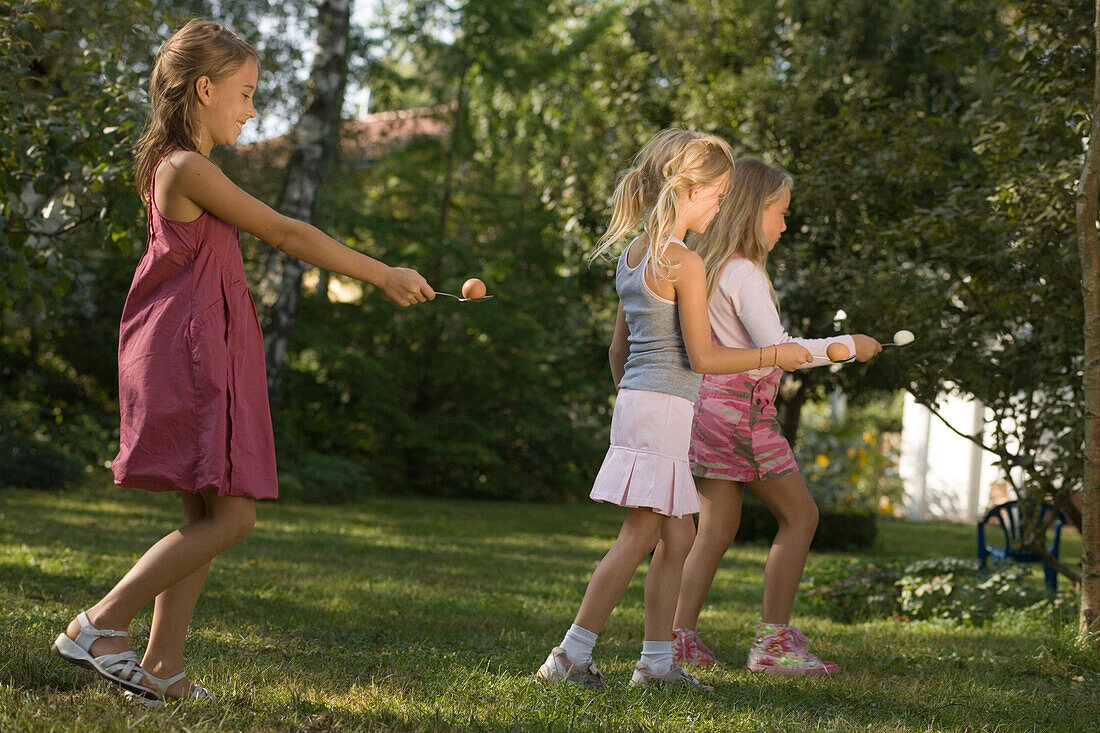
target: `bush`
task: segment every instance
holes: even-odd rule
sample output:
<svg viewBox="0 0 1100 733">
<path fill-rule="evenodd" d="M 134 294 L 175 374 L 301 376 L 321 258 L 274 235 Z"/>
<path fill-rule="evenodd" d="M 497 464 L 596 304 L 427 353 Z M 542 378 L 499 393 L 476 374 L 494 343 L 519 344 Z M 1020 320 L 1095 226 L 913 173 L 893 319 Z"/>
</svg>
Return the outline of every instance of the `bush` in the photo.
<svg viewBox="0 0 1100 733">
<path fill-rule="evenodd" d="M 344 458 L 312 452 L 306 452 L 286 470 L 279 474 L 280 498 L 316 504 L 339 504 L 372 493 L 373 481 L 368 469 L 360 463 Z"/>
<path fill-rule="evenodd" d="M 0 486 L 42 489 L 63 488 L 79 479 L 83 473 L 82 463 L 76 458 L 50 444 L 20 434 L 0 435 Z"/>
<path fill-rule="evenodd" d="M 950 557 L 915 562 L 906 567 L 904 576 L 898 581 L 900 612 L 913 619 L 947 618 L 957 620 L 968 625 L 982 626 L 1001 608 L 1024 608 L 1040 601 L 1046 596 L 1044 591 L 1027 582 L 1030 574 L 1026 567 L 1013 563 L 996 565 L 992 569 L 980 571 L 976 560 Z"/>
<path fill-rule="evenodd" d="M 814 611 L 834 620 L 846 623 L 893 616 L 898 612 L 898 591 L 896 584 L 901 577 L 906 564 L 905 558 L 887 558 L 874 561 L 828 560 L 817 565 L 804 581 L 812 586 L 805 596 Z"/>
<path fill-rule="evenodd" d="M 873 545 L 877 532 L 876 516 L 868 512 L 856 512 L 833 509 L 819 509 L 820 518 L 811 548 L 820 551 L 866 548 Z M 742 508 L 741 520 L 735 541 L 739 543 L 771 542 L 778 529 L 778 523 L 771 511 L 753 496 L 746 495 Z"/>
<path fill-rule="evenodd" d="M 903 558 L 888 558 L 858 561 L 825 561 L 807 574 L 806 582 L 812 586 L 806 597 L 814 610 L 835 620 L 849 622 L 894 616 L 908 620 L 931 619 L 950 619 L 966 625 L 981 626 L 1008 609 L 1053 609 L 1050 614 L 1060 613 L 1070 600 L 1047 601 L 1044 606 L 1045 591 L 1025 566 L 1009 563 L 978 571 L 976 559 L 947 557 L 908 562 Z"/>
</svg>

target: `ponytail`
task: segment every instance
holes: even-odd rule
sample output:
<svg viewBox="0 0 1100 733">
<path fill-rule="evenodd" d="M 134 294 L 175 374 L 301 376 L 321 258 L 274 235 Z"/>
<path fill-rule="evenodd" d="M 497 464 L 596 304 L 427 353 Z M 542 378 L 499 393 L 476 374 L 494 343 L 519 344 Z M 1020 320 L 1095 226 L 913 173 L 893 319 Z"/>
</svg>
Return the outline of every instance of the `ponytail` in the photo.
<svg viewBox="0 0 1100 733">
<path fill-rule="evenodd" d="M 657 134 L 639 153 L 633 161 L 634 165 L 618 183 L 612 201 L 612 219 L 589 259 L 593 260 L 605 252 L 614 243 L 632 230 L 643 218 L 649 238 L 650 267 L 656 279 L 669 280 L 675 267 L 666 256 L 668 245 L 680 216 L 679 197 L 685 190 L 694 186 L 711 184 L 733 170 L 733 158 L 727 143 L 718 137 L 676 128 L 668 128 Z"/>
<path fill-rule="evenodd" d="M 616 187 L 612 201 L 612 219 L 608 229 L 598 241 L 596 248 L 590 256 L 590 262 L 605 251 L 616 241 L 632 229 L 643 214 L 645 207 L 645 177 L 640 169 L 635 168 L 628 171 L 622 178 Z"/>
<path fill-rule="evenodd" d="M 661 189 L 655 204 L 646 220 L 646 229 L 650 237 L 650 257 L 649 266 L 654 277 L 658 279 L 667 279 L 675 268 L 665 255 L 676 223 L 679 217 L 679 196 L 681 189 L 680 176 L 676 175 L 667 179 Z"/>
</svg>

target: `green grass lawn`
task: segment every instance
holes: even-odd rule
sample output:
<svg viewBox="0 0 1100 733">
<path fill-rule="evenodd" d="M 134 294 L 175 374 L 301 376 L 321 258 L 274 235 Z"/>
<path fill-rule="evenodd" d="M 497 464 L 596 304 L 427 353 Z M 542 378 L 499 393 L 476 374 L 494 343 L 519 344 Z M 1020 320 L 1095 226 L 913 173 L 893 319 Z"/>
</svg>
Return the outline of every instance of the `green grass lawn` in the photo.
<svg viewBox="0 0 1100 733">
<path fill-rule="evenodd" d="M 334 508 L 262 502 L 254 534 L 216 560 L 189 639 L 189 672 L 219 699 L 155 712 L 129 706 L 116 690 L 90 673 L 48 655 L 49 644 L 74 615 L 100 597 L 150 544 L 175 526 L 179 498 L 105 487 L 61 494 L 6 490 L 0 493 L 0 730 L 539 731 L 1097 730 L 1100 717 L 1100 661 L 1072 644 L 1071 628 L 1019 621 L 977 629 L 944 624 L 879 621 L 847 626 L 809 615 L 799 601 L 794 618 L 823 657 L 839 662 L 842 673 L 826 678 L 773 678 L 753 675 L 735 665 L 731 671 L 704 671 L 698 676 L 717 687 L 713 696 L 626 687 L 643 640 L 641 571 L 603 632 L 595 654 L 610 686 L 606 694 L 540 686 L 532 675 L 571 623 L 592 569 L 610 545 L 622 519 L 618 508 L 586 503 L 568 506 L 382 498 Z M 700 624 L 719 656 L 742 664 L 759 610 L 765 546 L 734 546 L 723 565 Z M 878 546 L 862 555 L 973 556 L 974 530 L 969 525 L 881 523 Z M 1079 537 L 1068 534 L 1063 558 L 1079 554 Z M 134 645 L 142 645 L 148 615 L 135 622 Z"/>
</svg>

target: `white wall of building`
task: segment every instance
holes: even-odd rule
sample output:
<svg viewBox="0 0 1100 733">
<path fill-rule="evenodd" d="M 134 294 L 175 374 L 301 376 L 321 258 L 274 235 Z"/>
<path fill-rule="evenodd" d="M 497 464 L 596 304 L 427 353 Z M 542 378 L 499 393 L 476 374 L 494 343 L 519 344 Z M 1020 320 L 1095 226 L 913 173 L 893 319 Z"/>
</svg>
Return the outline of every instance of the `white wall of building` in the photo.
<svg viewBox="0 0 1100 733">
<path fill-rule="evenodd" d="M 911 394 L 906 393 L 903 410 L 903 427 L 899 472 L 905 486 L 903 514 L 911 520 L 941 519 L 963 521 L 973 521 L 983 514 L 990 504 L 991 489 L 997 501 L 1002 477 L 1001 470 L 993 465 L 996 456 L 950 430 L 942 420 L 914 400 Z M 950 397 L 937 409 L 949 423 L 961 432 L 972 434 L 985 430 L 984 407 L 980 402 Z"/>
</svg>

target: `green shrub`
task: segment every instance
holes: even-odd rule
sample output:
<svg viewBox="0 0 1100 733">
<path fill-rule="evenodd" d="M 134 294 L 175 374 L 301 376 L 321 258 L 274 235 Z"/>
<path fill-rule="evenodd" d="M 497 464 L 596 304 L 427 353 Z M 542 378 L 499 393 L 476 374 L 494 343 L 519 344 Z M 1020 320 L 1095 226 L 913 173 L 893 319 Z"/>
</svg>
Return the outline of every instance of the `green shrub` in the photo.
<svg viewBox="0 0 1100 733">
<path fill-rule="evenodd" d="M 1026 567 L 1015 563 L 1000 564 L 986 570 L 979 570 L 975 559 L 948 557 L 915 562 L 906 567 L 904 576 L 898 581 L 900 611 L 911 619 L 947 618 L 957 620 L 968 625 L 982 626 L 1001 608 L 1023 608 L 1039 602 L 1046 595 L 1043 590 L 1028 582 L 1030 574 Z"/>
<path fill-rule="evenodd" d="M 819 563 L 807 575 L 805 582 L 812 586 L 805 597 L 816 612 L 838 621 L 849 622 L 894 616 L 908 620 L 949 619 L 966 625 L 982 626 L 1006 610 L 1032 608 L 1035 615 L 1045 610 L 1051 618 L 1065 616 L 1065 606 L 1073 600 L 1049 600 L 1044 603 L 1045 591 L 1026 566 L 1010 563 L 979 571 L 975 559 L 947 557 L 907 562 L 906 558 L 885 558 L 855 561 L 835 560 Z"/>
<path fill-rule="evenodd" d="M 64 488 L 79 479 L 83 473 L 82 463 L 76 458 L 48 443 L 20 434 L 0 435 L 0 486 L 5 486 L 38 489 Z"/>
<path fill-rule="evenodd" d="M 868 512 L 856 512 L 834 509 L 819 509 L 820 517 L 811 548 L 820 551 L 865 548 L 873 545 L 877 532 L 877 520 L 875 514 Z M 753 496 L 746 495 L 742 508 L 741 519 L 735 541 L 739 543 L 771 542 L 778 529 L 778 523 L 771 511 Z"/>
<path fill-rule="evenodd" d="M 373 481 L 368 469 L 363 464 L 345 458 L 312 452 L 306 452 L 287 469 L 279 474 L 280 498 L 318 504 L 337 504 L 346 502 L 372 493 Z"/>
<path fill-rule="evenodd" d="M 886 558 L 870 561 L 859 560 L 830 559 L 816 565 L 803 581 L 812 586 L 805 597 L 814 611 L 831 619 L 846 623 L 893 616 L 898 612 L 898 590 L 896 584 L 901 577 L 906 565 L 906 560 L 902 558 Z"/>
</svg>

